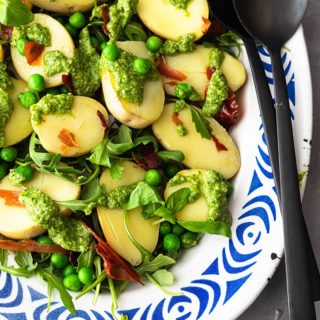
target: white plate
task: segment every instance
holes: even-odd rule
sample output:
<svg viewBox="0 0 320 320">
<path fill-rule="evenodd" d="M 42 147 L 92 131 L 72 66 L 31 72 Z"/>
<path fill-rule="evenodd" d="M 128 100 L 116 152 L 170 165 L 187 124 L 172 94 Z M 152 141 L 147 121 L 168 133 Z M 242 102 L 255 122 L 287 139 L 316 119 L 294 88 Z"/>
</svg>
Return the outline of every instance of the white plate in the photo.
<svg viewBox="0 0 320 320">
<path fill-rule="evenodd" d="M 283 252 L 283 244 L 282 223 L 276 196 L 256 98 L 252 79 L 248 71 L 248 81 L 240 96 L 241 110 L 241 120 L 231 132 L 241 152 L 242 164 L 240 171 L 234 181 L 234 193 L 230 202 L 230 208 L 234 218 L 232 239 L 216 236 L 205 235 L 199 247 L 188 250 L 172 270 L 177 281 L 170 291 L 185 293 L 178 296 L 167 296 L 150 284 L 144 286 L 132 284 L 121 295 L 119 301 L 119 311 L 123 311 L 133 320 L 182 320 L 235 319 L 249 307 L 263 289 L 276 269 Z M 71 315 L 59 301 L 59 296 L 55 296 L 48 313 L 47 309 L 46 287 L 39 283 L 37 279 L 18 279 L 2 272 L 0 279 L 0 319 L 52 319 L 56 320 L 69 319 L 112 319 L 110 308 L 111 303 L 109 295 L 100 296 L 97 305 L 92 305 L 92 296 L 87 295 L 74 302 L 78 312 L 77 316 Z M 312 100 L 310 74 L 306 48 L 301 27 L 288 43 L 283 53 L 283 57 L 286 73 L 292 110 L 298 167 L 299 173 L 308 171 L 312 125 Z M 272 82 L 268 57 L 261 51 L 271 86 Z M 243 61 L 249 71 L 247 59 L 244 54 Z M 306 178 L 302 183 L 303 191 Z"/>
</svg>

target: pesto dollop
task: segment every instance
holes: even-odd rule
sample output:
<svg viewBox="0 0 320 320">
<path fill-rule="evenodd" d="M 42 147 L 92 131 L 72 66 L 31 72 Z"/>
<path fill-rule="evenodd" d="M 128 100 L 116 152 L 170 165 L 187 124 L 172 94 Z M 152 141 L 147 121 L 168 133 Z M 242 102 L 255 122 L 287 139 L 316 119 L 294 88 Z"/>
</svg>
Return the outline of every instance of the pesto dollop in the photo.
<svg viewBox="0 0 320 320">
<path fill-rule="evenodd" d="M 82 252 L 88 249 L 92 239 L 91 235 L 81 222 L 80 220 L 72 216 L 59 215 L 59 210 L 54 201 L 46 194 L 35 188 L 28 188 L 19 193 L 19 201 L 24 204 L 31 219 L 48 231 L 48 235 L 53 241 L 55 243 L 66 249 L 78 252 Z"/>
<path fill-rule="evenodd" d="M 136 7 L 139 0 L 118 0 L 117 2 L 109 7 L 109 14 L 110 20 L 107 26 L 109 33 L 109 41 L 113 42 L 121 38 L 123 30 L 127 23 L 131 20 L 132 16 L 136 13 Z"/>
<path fill-rule="evenodd" d="M 191 1 L 192 0 L 169 0 L 169 4 L 170 3 L 178 9 L 181 9 L 186 10 L 186 9 L 188 5 Z"/>
<path fill-rule="evenodd" d="M 102 56 L 101 63 L 101 68 L 112 73 L 115 79 L 115 84 L 117 93 L 120 98 L 132 103 L 141 104 L 143 100 L 144 82 L 148 80 L 158 80 L 159 76 L 157 71 L 154 65 L 152 63 L 150 70 L 145 74 L 141 74 L 135 71 L 133 67 L 133 62 L 137 57 L 133 54 L 122 50 L 118 59 L 114 61 L 110 61 Z"/>
<path fill-rule="evenodd" d="M 224 52 L 221 50 L 217 48 L 212 48 L 209 53 L 209 63 L 211 67 L 220 68 L 223 61 L 225 57 Z"/>
<path fill-rule="evenodd" d="M 84 28 L 81 32 L 79 38 L 79 46 L 77 49 L 71 65 L 71 75 L 75 93 L 79 95 L 92 97 L 99 88 L 101 83 L 100 70 L 100 56 L 97 52 L 95 48 L 91 44 L 90 35 L 88 29 Z"/>
<path fill-rule="evenodd" d="M 62 72 L 64 72 L 69 73 L 71 68 L 72 59 L 67 58 L 63 53 L 57 50 L 47 52 L 44 56 L 44 72 L 46 76 L 53 76 Z"/>
<path fill-rule="evenodd" d="M 31 41 L 33 41 L 41 45 L 46 46 L 50 46 L 51 44 L 51 35 L 49 29 L 37 23 L 34 23 L 30 25 L 25 25 L 17 26 L 13 28 L 11 43 L 12 46 L 17 46 L 17 42 L 22 38 L 25 38 Z"/>
<path fill-rule="evenodd" d="M 194 42 L 195 37 L 193 33 L 188 33 L 188 34 L 178 37 L 177 41 L 171 40 L 166 40 L 163 45 L 159 51 L 159 53 L 164 55 L 171 56 L 177 55 L 183 53 L 187 53 L 192 52 L 196 49 L 196 45 Z"/>
<path fill-rule="evenodd" d="M 6 70 L 7 70 L 7 65 L 0 61 L 0 88 L 6 91 L 13 88 L 13 84 L 12 80 L 8 74 Z"/>
<path fill-rule="evenodd" d="M 43 121 L 42 114 L 62 114 L 71 113 L 71 109 L 73 98 L 73 94 L 58 94 L 60 95 L 47 94 L 41 98 L 38 102 L 30 107 L 31 117 L 31 121 L 35 124 L 39 124 Z"/>
<path fill-rule="evenodd" d="M 0 86 L 0 115 L 1 113 L 0 120 L 0 147 L 3 147 L 5 144 L 5 135 L 4 133 L 5 127 L 8 121 L 13 110 L 13 105 L 8 93 L 3 89 Z"/>
</svg>

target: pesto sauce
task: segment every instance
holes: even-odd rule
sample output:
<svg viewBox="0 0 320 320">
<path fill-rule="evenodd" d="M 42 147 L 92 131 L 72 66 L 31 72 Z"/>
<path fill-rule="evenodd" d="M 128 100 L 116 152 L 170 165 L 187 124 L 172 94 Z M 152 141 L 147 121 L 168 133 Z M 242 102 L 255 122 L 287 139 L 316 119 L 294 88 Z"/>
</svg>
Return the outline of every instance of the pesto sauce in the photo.
<svg viewBox="0 0 320 320">
<path fill-rule="evenodd" d="M 17 46 L 19 39 L 24 38 L 37 43 L 44 46 L 50 46 L 51 44 L 51 35 L 49 29 L 37 23 L 33 23 L 35 24 L 27 25 L 15 26 L 13 29 L 11 43 L 9 43 L 13 46 Z"/>
<path fill-rule="evenodd" d="M 107 71 L 112 73 L 115 79 L 115 84 L 117 93 L 120 98 L 129 102 L 134 103 L 141 105 L 143 100 L 144 84 L 145 80 L 158 80 L 159 78 L 158 72 L 153 64 L 151 64 L 151 68 L 147 74 L 140 74 L 135 71 L 133 67 L 133 62 L 137 57 L 133 54 L 122 50 L 118 59 L 114 61 L 110 61 L 102 56 L 101 63 L 101 67 L 103 71 Z"/>
<path fill-rule="evenodd" d="M 69 73 L 71 68 L 72 59 L 67 58 L 63 53 L 57 50 L 47 52 L 44 56 L 44 72 L 46 76 L 53 76 L 62 72 L 64 72 Z"/>
<path fill-rule="evenodd" d="M 217 48 L 211 48 L 209 55 L 209 59 L 210 67 L 214 67 L 216 69 L 213 73 L 209 82 L 207 90 L 206 97 L 202 110 L 203 115 L 210 117 L 214 116 L 220 109 L 223 103 L 228 97 L 228 91 L 229 89 L 227 81 L 223 74 L 223 73 L 220 67 L 224 59 L 224 52 Z"/>
<path fill-rule="evenodd" d="M 230 225 L 232 220 L 231 215 L 227 207 L 227 197 L 229 190 L 229 183 L 217 172 L 213 170 L 205 170 L 203 176 L 204 177 L 200 177 L 201 172 L 196 173 L 191 175 L 185 176 L 178 173 L 174 177 L 170 179 L 167 185 L 170 186 L 174 186 L 179 185 L 185 183 L 189 183 L 191 192 L 190 196 L 188 200 L 190 202 L 197 200 L 202 194 L 207 202 L 208 208 L 207 220 L 223 221 Z"/>
<path fill-rule="evenodd" d="M 8 121 L 13 110 L 13 105 L 11 100 L 10 99 L 9 94 L 0 87 L 0 136 L 0 147 L 3 147 L 5 144 L 5 137 L 4 133 L 5 127 Z"/>
<path fill-rule="evenodd" d="M 24 182 L 25 178 L 25 176 L 17 171 L 16 169 L 10 169 L 8 177 L 9 183 L 13 185 L 14 186 L 19 186 Z"/>
<path fill-rule="evenodd" d="M 19 201 L 24 204 L 31 219 L 48 231 L 48 235 L 53 241 L 55 243 L 68 250 L 79 252 L 87 250 L 90 245 L 92 238 L 90 233 L 83 225 L 79 219 L 71 216 L 59 215 L 59 210 L 54 201 L 46 194 L 35 188 L 28 188 L 19 193 Z"/>
<path fill-rule="evenodd" d="M 87 28 L 83 28 L 81 32 L 79 38 L 79 46 L 77 49 L 71 65 L 71 75 L 75 93 L 77 95 L 92 97 L 101 85 L 100 68 L 100 56 L 95 49 L 91 44 L 89 32 Z"/>
<path fill-rule="evenodd" d="M 47 94 L 41 98 L 38 102 L 30 107 L 31 117 L 31 122 L 35 124 L 39 124 L 43 121 L 42 114 L 62 114 L 71 113 L 71 110 L 73 98 L 73 94 L 63 94 L 55 95 L 51 94 Z"/>
<path fill-rule="evenodd" d="M 7 70 L 7 65 L 0 61 L 0 88 L 6 91 L 13 88 L 13 84 L 12 80 L 8 74 L 6 70 Z"/>
<path fill-rule="evenodd" d="M 170 3 L 175 7 L 178 9 L 186 10 L 187 7 L 191 0 L 169 0 L 169 4 Z"/>
<path fill-rule="evenodd" d="M 109 7 L 109 14 L 110 20 L 108 24 L 107 23 L 107 28 L 109 32 L 109 41 L 114 42 L 120 39 L 122 35 L 123 30 L 126 24 L 130 21 L 132 17 L 136 12 L 136 7 L 139 0 L 118 0 L 117 2 Z"/>
<path fill-rule="evenodd" d="M 192 52 L 196 49 L 196 45 L 194 42 L 195 37 L 193 33 L 188 33 L 188 34 L 178 37 L 177 41 L 171 40 L 166 40 L 163 45 L 159 51 L 159 53 L 163 55 L 172 56 L 177 55 L 183 53 L 188 53 Z"/>
</svg>

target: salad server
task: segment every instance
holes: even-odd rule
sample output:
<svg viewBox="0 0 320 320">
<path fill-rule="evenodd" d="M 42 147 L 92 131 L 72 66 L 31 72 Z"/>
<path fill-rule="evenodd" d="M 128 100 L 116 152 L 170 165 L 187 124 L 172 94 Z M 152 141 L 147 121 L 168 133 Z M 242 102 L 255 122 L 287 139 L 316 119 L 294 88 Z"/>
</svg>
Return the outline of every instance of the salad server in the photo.
<svg viewBox="0 0 320 320">
<path fill-rule="evenodd" d="M 309 275 L 307 240 L 305 230 L 299 186 L 292 128 L 286 81 L 281 59 L 281 48 L 291 37 L 300 25 L 307 6 L 308 0 L 284 0 L 280 2 L 276 0 L 271 0 L 267 2 L 263 0 L 234 0 L 235 9 L 241 22 L 250 35 L 266 47 L 271 58 L 272 70 L 274 79 L 276 119 L 278 140 L 279 166 L 279 182 L 281 199 L 280 204 L 283 220 L 285 250 L 287 287 L 289 315 L 289 319 L 316 319 L 315 308 L 313 301 L 311 281 L 315 282 Z"/>
</svg>

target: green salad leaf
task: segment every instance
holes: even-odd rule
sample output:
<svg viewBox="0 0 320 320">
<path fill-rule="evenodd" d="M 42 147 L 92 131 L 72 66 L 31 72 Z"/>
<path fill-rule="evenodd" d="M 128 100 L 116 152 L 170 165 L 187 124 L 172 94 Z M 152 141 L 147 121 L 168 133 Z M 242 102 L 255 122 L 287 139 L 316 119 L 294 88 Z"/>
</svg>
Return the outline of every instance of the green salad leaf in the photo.
<svg viewBox="0 0 320 320">
<path fill-rule="evenodd" d="M 7 26 L 13 26 L 24 25 L 31 22 L 33 20 L 34 16 L 33 12 L 20 0 L 0 0 L 0 23 L 1 23 Z"/>
</svg>

